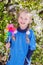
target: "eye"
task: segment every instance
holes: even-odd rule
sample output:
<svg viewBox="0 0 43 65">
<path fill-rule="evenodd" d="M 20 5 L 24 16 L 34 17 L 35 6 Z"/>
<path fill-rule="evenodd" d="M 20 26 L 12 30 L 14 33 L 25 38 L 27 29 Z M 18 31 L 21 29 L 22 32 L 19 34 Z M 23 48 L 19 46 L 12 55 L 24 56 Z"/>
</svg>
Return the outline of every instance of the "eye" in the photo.
<svg viewBox="0 0 43 65">
<path fill-rule="evenodd" d="M 19 18 L 24 19 L 22 17 Z"/>
</svg>

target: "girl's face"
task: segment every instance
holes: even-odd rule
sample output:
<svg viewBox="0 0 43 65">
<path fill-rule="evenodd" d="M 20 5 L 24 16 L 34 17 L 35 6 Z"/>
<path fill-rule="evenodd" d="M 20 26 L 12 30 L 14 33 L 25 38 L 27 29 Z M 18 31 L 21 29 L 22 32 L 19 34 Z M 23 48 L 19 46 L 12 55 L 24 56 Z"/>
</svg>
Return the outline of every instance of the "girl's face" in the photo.
<svg viewBox="0 0 43 65">
<path fill-rule="evenodd" d="M 30 19 L 31 21 L 30 16 L 29 14 L 28 16 L 29 13 L 22 12 L 22 14 L 21 12 L 18 18 L 18 22 L 21 29 L 25 29 L 28 25 L 29 23 L 30 25 Z"/>
</svg>

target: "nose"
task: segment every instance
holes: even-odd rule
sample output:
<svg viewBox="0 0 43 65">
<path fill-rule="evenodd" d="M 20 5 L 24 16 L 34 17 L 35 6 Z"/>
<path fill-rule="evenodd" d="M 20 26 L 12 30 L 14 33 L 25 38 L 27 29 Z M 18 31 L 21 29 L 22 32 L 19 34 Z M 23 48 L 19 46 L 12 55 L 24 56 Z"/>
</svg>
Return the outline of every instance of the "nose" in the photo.
<svg viewBox="0 0 43 65">
<path fill-rule="evenodd" d="M 26 20 L 22 19 L 23 22 L 26 22 L 24 21 Z"/>
</svg>

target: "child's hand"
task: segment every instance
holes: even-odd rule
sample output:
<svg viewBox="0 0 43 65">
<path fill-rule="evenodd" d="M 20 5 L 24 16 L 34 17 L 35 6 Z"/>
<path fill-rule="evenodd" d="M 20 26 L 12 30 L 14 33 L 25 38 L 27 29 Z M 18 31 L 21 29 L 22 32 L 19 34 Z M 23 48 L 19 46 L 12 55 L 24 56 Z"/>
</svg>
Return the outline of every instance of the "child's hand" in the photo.
<svg viewBox="0 0 43 65">
<path fill-rule="evenodd" d="M 7 50 L 10 48 L 10 43 L 8 42 L 5 46 Z"/>
<path fill-rule="evenodd" d="M 1 60 L 5 62 L 7 60 L 6 56 L 3 56 Z"/>
</svg>

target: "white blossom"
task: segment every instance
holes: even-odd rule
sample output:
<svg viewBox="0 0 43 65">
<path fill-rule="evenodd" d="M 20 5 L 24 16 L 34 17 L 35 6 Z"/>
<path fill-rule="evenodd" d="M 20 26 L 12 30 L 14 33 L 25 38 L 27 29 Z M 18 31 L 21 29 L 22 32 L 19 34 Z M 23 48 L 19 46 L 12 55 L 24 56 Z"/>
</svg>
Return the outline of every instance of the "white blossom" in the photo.
<svg viewBox="0 0 43 65">
<path fill-rule="evenodd" d="M 19 4 L 20 9 L 24 8 L 22 6 L 22 4 Z"/>
<path fill-rule="evenodd" d="M 42 30 L 41 26 L 35 26 L 34 29 L 35 27 L 35 31 L 39 33 L 40 35 L 42 31 Z"/>
<path fill-rule="evenodd" d="M 40 34 L 41 34 L 43 27 L 42 18 L 40 18 L 36 10 L 35 10 L 31 11 L 31 12 L 33 16 L 34 22 L 36 25 L 37 26 L 33 26 L 34 30 Z"/>
</svg>

